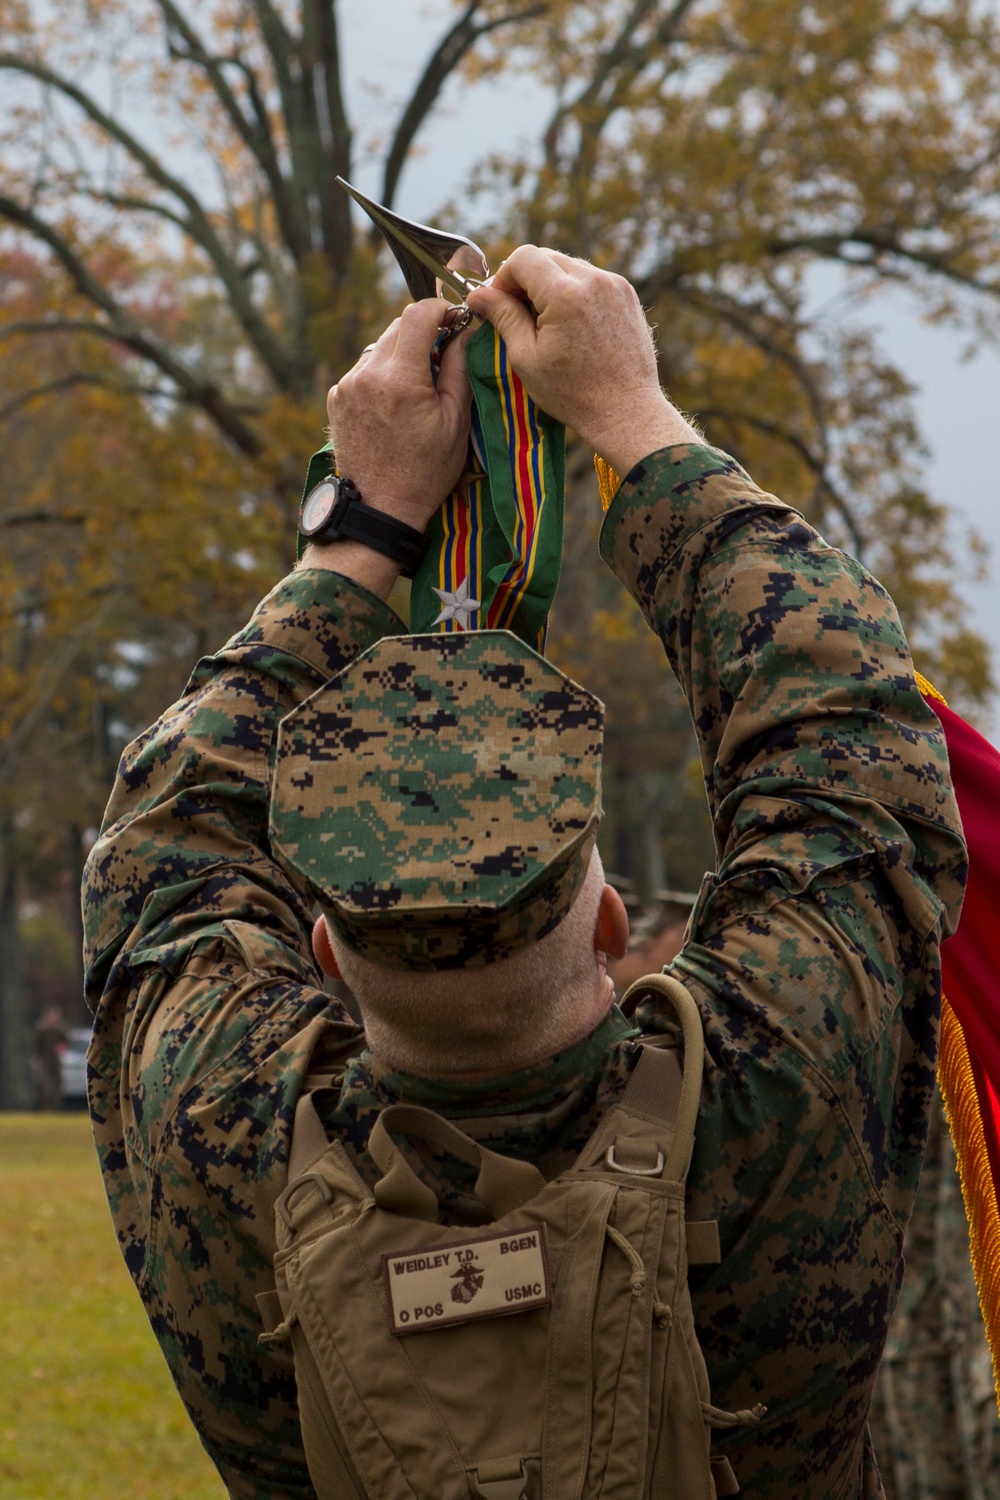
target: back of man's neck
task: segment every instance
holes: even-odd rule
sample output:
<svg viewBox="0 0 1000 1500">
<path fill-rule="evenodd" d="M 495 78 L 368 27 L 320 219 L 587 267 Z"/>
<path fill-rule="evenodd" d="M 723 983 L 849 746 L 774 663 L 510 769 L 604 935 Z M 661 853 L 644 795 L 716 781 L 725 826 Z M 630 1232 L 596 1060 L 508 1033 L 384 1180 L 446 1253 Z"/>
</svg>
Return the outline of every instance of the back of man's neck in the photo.
<svg viewBox="0 0 1000 1500">
<path fill-rule="evenodd" d="M 481 1033 L 465 1039 L 457 1029 L 450 1033 L 445 1043 L 414 1037 L 410 1032 L 400 1032 L 371 1015 L 363 1016 L 370 1053 L 382 1068 L 402 1072 L 418 1077 L 462 1083 L 486 1081 L 536 1066 L 575 1045 L 590 1035 L 609 1014 L 615 999 L 613 982 L 605 975 L 592 997 L 564 1017 L 561 1025 L 513 1039 L 484 1039 Z"/>
</svg>

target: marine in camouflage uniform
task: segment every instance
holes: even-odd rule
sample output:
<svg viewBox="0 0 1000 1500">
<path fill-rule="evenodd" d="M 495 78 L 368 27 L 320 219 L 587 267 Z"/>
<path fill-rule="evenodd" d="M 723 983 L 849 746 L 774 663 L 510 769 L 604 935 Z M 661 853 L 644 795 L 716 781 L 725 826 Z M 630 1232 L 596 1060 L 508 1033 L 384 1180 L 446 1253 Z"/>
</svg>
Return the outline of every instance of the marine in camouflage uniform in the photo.
<svg viewBox="0 0 1000 1500">
<path fill-rule="evenodd" d="M 965 855 L 938 721 L 922 702 L 895 609 L 882 587 L 717 449 L 684 443 L 651 452 L 629 471 L 603 524 L 600 551 L 655 629 L 692 708 L 719 850 L 717 868 L 706 877 L 674 972 L 696 997 L 707 1041 L 706 1075 L 690 1181 L 689 1217 L 719 1220 L 722 1264 L 691 1272 L 696 1322 L 719 1406 L 769 1408 L 758 1429 L 719 1436 L 748 1497 L 848 1500 L 882 1494 L 865 1419 L 901 1271 L 901 1246 L 917 1183 L 933 1094 L 940 990 L 939 943 L 958 919 Z M 325 1124 L 370 1184 L 377 1177 L 365 1145 L 380 1109 L 401 1100 L 433 1107 L 492 1149 L 537 1162 L 547 1176 L 568 1163 L 627 1081 L 639 1036 L 663 1030 L 669 1019 L 651 999 L 629 1020 L 613 1009 L 591 1034 L 538 1065 L 501 1077 L 462 1082 L 401 1074 L 368 1053 L 349 1016 L 323 992 L 310 948 L 308 886 L 274 858 L 268 838 L 269 799 L 281 719 L 401 622 L 377 597 L 338 573 L 306 566 L 279 583 L 239 634 L 196 668 L 184 696 L 127 750 L 84 884 L 89 1000 L 96 1014 L 89 1092 L 100 1158 L 120 1245 L 186 1406 L 233 1497 L 309 1496 L 289 1355 L 260 1348 L 255 1296 L 272 1286 L 273 1205 L 285 1185 L 290 1122 L 302 1086 L 327 1085 L 316 1097 Z M 462 1218 L 466 1184 L 442 1171 L 437 1186 L 452 1217 Z"/>
</svg>

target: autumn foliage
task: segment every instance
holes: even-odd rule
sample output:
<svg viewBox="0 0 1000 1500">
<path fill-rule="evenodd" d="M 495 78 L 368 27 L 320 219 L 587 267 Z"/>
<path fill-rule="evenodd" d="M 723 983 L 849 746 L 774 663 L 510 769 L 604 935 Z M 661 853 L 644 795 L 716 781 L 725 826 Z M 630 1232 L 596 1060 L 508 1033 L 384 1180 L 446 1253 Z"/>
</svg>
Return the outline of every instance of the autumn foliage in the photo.
<svg viewBox="0 0 1000 1500">
<path fill-rule="evenodd" d="M 925 315 L 978 341 L 997 338 L 1000 306 L 1000 20 L 995 4 L 962 0 L 437 0 L 440 33 L 427 58 L 415 58 L 409 95 L 352 119 L 340 9 L 324 0 L 0 0 L 0 408 L 5 458 L 0 510 L 0 1106 L 29 1106 L 29 1024 L 59 960 L 66 1006 L 79 1005 L 73 946 L 48 942 L 46 973 L 32 967 L 41 932 L 75 931 L 78 870 L 123 745 L 179 692 L 196 657 L 220 644 L 291 562 L 294 510 L 307 456 L 322 440 L 324 390 L 395 313 L 403 294 L 391 261 L 333 181 L 365 171 L 364 187 L 390 206 L 444 96 L 476 109 L 485 83 L 529 74 L 549 113 L 535 140 L 519 143 L 520 121 L 497 119 L 495 146 L 466 181 L 446 180 L 418 216 L 473 235 L 496 260 L 522 239 L 555 245 L 630 276 L 656 325 L 662 382 L 716 442 L 868 564 L 894 592 L 921 668 L 960 710 L 975 716 L 993 688 L 988 645 L 964 625 L 961 590 L 983 557 L 927 489 L 908 373 L 887 360 L 866 320 L 872 297 L 901 285 Z M 654 641 L 595 557 L 599 512 L 590 455 L 570 442 L 567 547 L 549 649 L 608 703 L 604 857 L 645 891 L 692 887 L 713 855 L 684 706 Z M 890 1497 L 939 1460 L 951 1495 L 987 1494 L 997 1475 L 990 1393 L 935 1310 L 931 1337 L 897 1335 L 876 1413 Z M 940 1258 L 958 1198 L 941 1192 L 917 1214 L 904 1305 L 973 1304 L 961 1253 Z M 928 1390 L 928 1416 L 909 1400 L 910 1428 L 890 1410 L 893 1391 Z M 377 83 L 381 58 L 370 54 L 351 65 Z"/>
<path fill-rule="evenodd" d="M 397 309 L 403 293 L 391 261 L 333 181 L 365 164 L 374 193 L 390 204 L 445 90 L 475 92 L 494 77 L 531 74 L 551 105 L 538 139 L 513 149 L 506 121 L 497 122 L 497 151 L 421 213 L 476 236 L 496 258 L 522 238 L 558 245 L 632 277 L 656 326 L 662 379 L 675 401 L 701 418 L 708 435 L 875 569 L 896 595 L 922 667 L 958 706 L 974 713 L 992 688 L 987 645 L 963 626 L 961 583 L 978 561 L 921 480 L 922 450 L 905 371 L 892 367 L 865 326 L 865 302 L 886 283 L 905 284 L 929 316 L 991 338 L 997 325 L 996 215 L 1000 192 L 1000 33 L 994 9 L 960 0 L 843 0 L 835 6 L 796 0 L 440 0 L 440 35 L 427 58 L 414 60 L 411 92 L 369 122 L 350 118 L 342 32 L 331 0 L 0 0 L 0 408 L 7 460 L 0 514 L 0 841 L 5 878 L 0 905 L 71 888 L 81 840 L 97 821 L 120 745 L 178 690 L 199 651 L 219 644 L 290 561 L 294 510 L 306 456 L 322 439 L 323 392 Z M 553 654 L 608 699 L 608 853 L 644 885 L 690 886 L 711 854 L 682 706 L 643 627 L 602 574 L 592 543 L 600 520 L 589 454 L 571 449 L 567 559 L 551 635 Z M 850 316 L 820 315 L 833 291 Z M 377 81 L 378 55 L 351 62 Z"/>
</svg>

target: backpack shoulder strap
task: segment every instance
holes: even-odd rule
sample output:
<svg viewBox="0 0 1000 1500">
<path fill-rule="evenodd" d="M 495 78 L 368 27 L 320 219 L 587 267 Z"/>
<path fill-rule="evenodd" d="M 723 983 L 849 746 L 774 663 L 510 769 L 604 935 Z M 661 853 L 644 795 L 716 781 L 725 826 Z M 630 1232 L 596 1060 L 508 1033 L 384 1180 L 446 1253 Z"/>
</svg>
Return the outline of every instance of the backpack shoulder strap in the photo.
<svg viewBox="0 0 1000 1500">
<path fill-rule="evenodd" d="M 303 1091 L 300 1095 L 294 1114 L 289 1150 L 288 1173 L 288 1183 L 292 1182 L 307 1172 L 311 1164 L 326 1151 L 330 1143 L 315 1106 L 312 1092 Z"/>
<path fill-rule="evenodd" d="M 602 1164 L 634 1177 L 655 1176 L 665 1181 L 684 1183 L 690 1163 L 701 1092 L 704 1061 L 704 1042 L 700 1015 L 692 996 L 678 980 L 663 973 L 640 978 L 626 993 L 625 1000 L 646 991 L 659 993 L 670 1002 L 680 1023 L 683 1042 L 683 1066 L 678 1048 L 672 1041 L 642 1043 L 638 1062 L 620 1099 L 604 1116 L 578 1158 L 577 1169 L 588 1171 Z"/>
<path fill-rule="evenodd" d="M 643 977 L 630 987 L 623 999 L 634 1007 L 636 999 L 646 992 L 656 993 L 669 1000 L 681 1025 L 684 1050 L 683 1072 L 676 1048 L 645 1045 L 618 1107 L 631 1114 L 674 1126 L 673 1141 L 663 1172 L 665 1180 L 685 1181 L 690 1161 L 701 1093 L 704 1063 L 704 1038 L 701 1017 L 694 1000 L 687 988 L 673 976 L 662 973 Z"/>
</svg>

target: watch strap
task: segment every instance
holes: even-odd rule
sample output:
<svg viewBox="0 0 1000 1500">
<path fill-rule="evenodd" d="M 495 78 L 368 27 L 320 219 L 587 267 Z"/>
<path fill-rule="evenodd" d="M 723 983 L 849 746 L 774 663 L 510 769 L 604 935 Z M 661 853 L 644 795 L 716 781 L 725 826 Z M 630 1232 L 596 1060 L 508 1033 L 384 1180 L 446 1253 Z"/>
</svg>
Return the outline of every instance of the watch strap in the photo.
<svg viewBox="0 0 1000 1500">
<path fill-rule="evenodd" d="M 350 479 L 340 478 L 338 501 L 323 526 L 308 538 L 313 542 L 326 543 L 343 537 L 357 541 L 401 564 L 403 577 L 412 578 L 426 555 L 431 540 L 424 533 L 366 504 Z"/>
</svg>

